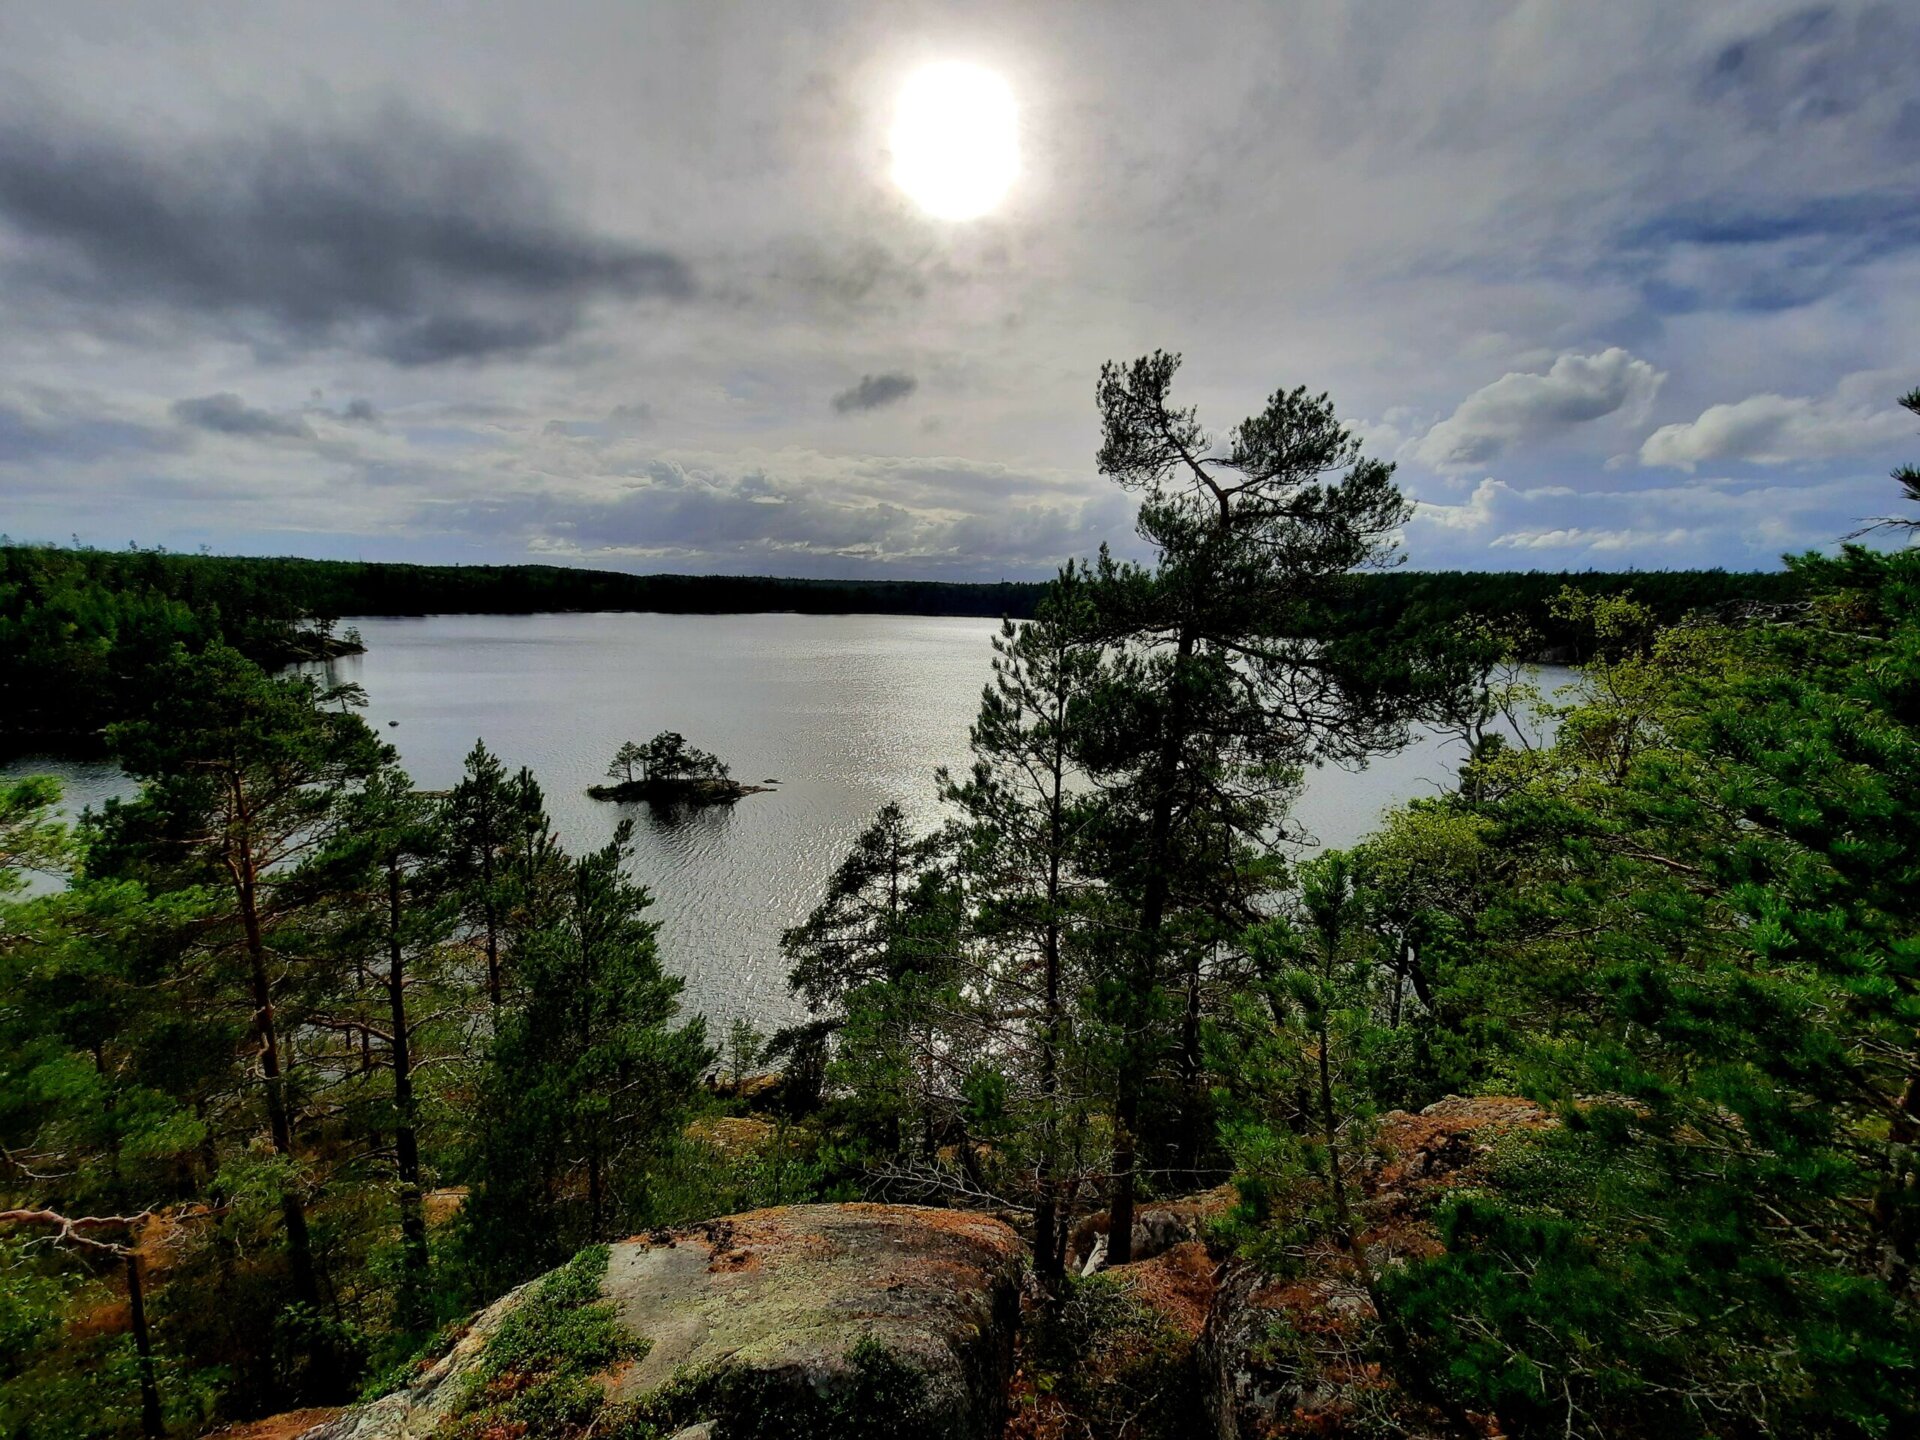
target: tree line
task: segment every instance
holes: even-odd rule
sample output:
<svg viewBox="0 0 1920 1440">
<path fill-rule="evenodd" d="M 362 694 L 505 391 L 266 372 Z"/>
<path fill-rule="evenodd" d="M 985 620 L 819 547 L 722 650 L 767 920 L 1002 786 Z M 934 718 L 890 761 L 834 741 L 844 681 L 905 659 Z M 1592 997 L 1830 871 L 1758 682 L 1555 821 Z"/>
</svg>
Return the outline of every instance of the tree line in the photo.
<svg viewBox="0 0 1920 1440">
<path fill-rule="evenodd" d="M 555 566 L 445 566 L 169 553 L 159 549 L 102 550 L 9 544 L 0 536 L 0 748 L 100 746 L 105 726 L 125 717 L 126 698 L 141 692 L 146 672 L 178 642 L 196 650 L 218 640 L 269 667 L 354 647 L 334 623 L 342 616 L 591 611 L 866 613 L 1031 618 L 1046 587 L 1038 584 L 911 581 L 839 581 L 752 577 L 644 575 Z M 1555 619 L 1548 602 L 1567 583 L 1600 595 L 1629 588 L 1665 622 L 1707 606 L 1789 603 L 1800 586 L 1792 572 L 1504 573 L 1462 574 L 1397 570 L 1360 576 L 1336 608 L 1297 608 L 1291 621 L 1315 634 L 1436 633 L 1470 614 L 1519 616 L 1535 638 L 1537 655 L 1578 660 L 1580 636 Z"/>
</svg>

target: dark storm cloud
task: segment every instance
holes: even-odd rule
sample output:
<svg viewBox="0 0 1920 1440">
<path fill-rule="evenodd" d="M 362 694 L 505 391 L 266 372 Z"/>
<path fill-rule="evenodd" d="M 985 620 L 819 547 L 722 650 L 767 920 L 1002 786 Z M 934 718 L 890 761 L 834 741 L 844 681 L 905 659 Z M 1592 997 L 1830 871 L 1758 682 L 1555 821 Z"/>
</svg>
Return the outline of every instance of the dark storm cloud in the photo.
<svg viewBox="0 0 1920 1440">
<path fill-rule="evenodd" d="M 147 308 L 196 316 L 270 354 L 343 346 L 409 366 L 525 353 L 568 337 L 597 298 L 688 297 L 695 286 L 687 265 L 674 254 L 590 233 L 561 214 L 550 186 L 515 147 L 501 139 L 459 134 L 395 107 L 369 123 L 323 129 L 283 129 L 170 148 L 54 122 L 44 115 L 0 119 L 0 227 L 16 237 L 0 281 L 15 300 L 49 295 L 93 311 Z"/>
<path fill-rule="evenodd" d="M 918 382 L 914 376 L 903 372 L 886 372 L 878 375 L 864 375 L 858 384 L 836 395 L 832 402 L 833 410 L 842 414 L 874 410 L 904 400 L 916 390 Z"/>
<path fill-rule="evenodd" d="M 1689 314 L 1705 310 L 1778 311 L 1812 303 L 1854 282 L 1861 268 L 1920 249 L 1920 199 L 1909 193 L 1870 192 L 1822 197 L 1762 207 L 1728 203 L 1682 206 L 1644 221 L 1621 238 L 1628 267 L 1639 269 L 1648 303 L 1663 314 Z"/>
<path fill-rule="evenodd" d="M 179 400 L 170 407 L 170 412 L 179 423 L 205 431 L 228 435 L 267 438 L 311 439 L 312 431 L 305 421 L 296 415 L 283 415 L 246 405 L 240 396 L 230 391 L 200 397 Z"/>
<path fill-rule="evenodd" d="M 14 405 L 0 398 L 0 465 L 31 462 L 67 461 L 85 463 L 113 456 L 175 448 L 163 434 L 151 427 L 119 419 L 89 417 L 82 414 L 50 413 L 46 408 Z"/>
</svg>

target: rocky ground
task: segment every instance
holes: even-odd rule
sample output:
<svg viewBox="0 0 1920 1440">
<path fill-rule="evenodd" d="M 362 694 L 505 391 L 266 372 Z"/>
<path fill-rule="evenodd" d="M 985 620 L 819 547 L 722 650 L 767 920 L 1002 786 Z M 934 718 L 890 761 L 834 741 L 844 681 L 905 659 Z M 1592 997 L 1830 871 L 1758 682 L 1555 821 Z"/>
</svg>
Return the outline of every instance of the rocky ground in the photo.
<svg viewBox="0 0 1920 1440">
<path fill-rule="evenodd" d="M 1331 1245 L 1309 1246 L 1280 1280 L 1209 1247 L 1214 1228 L 1235 1203 L 1226 1188 L 1143 1209 L 1135 1228 L 1136 1261 L 1074 1283 L 1064 1304 L 1046 1304 L 1029 1277 L 1022 1300 L 1022 1242 L 1004 1221 L 957 1210 L 867 1204 L 781 1206 L 609 1246 L 592 1295 L 618 1340 L 593 1375 L 588 1430 L 461 1421 L 480 1394 L 510 1393 L 517 1383 L 489 1359 L 491 1340 L 540 1303 L 538 1281 L 483 1311 L 454 1345 L 395 1396 L 341 1413 L 312 1412 L 224 1432 L 233 1440 L 423 1440 L 427 1437 L 670 1436 L 684 1424 L 687 1439 L 774 1436 L 837 1440 L 886 1435 L 1026 1440 L 1272 1437 L 1458 1433 L 1464 1417 L 1441 1417 L 1399 1391 L 1380 1366 L 1376 1316 L 1345 1255 Z M 1551 1126 L 1552 1118 L 1522 1099 L 1450 1097 L 1420 1112 L 1383 1116 L 1361 1180 L 1366 1247 L 1382 1268 L 1433 1252 L 1432 1210 L 1451 1188 L 1470 1183 L 1500 1137 Z M 1071 1249 L 1076 1265 L 1098 1264 L 1105 1247 L 1103 1216 L 1078 1228 Z M 751 1149 L 756 1135 L 735 1121 L 724 1140 Z"/>
<path fill-rule="evenodd" d="M 760 1434 L 759 1417 L 781 1416 L 781 1434 L 833 1437 L 870 1433 L 862 1421 L 884 1410 L 909 1433 L 935 1440 L 983 1440 L 1002 1432 L 1018 1315 L 1021 1246 L 1003 1222 L 959 1211 L 903 1206 L 850 1204 L 781 1207 L 621 1242 L 609 1247 L 597 1295 L 625 1338 L 615 1361 L 590 1377 L 600 1392 L 592 1432 L 641 1435 L 712 1422 L 717 1436 Z M 505 1375 L 491 1361 L 490 1346 L 537 1298 L 539 1282 L 514 1292 L 483 1312 L 453 1347 L 404 1389 L 309 1431 L 308 1440 L 402 1440 L 463 1431 L 459 1422 L 501 1399 L 501 1390 L 539 1379 Z M 505 1412 L 475 1434 L 538 1437 Z M 555 1428 L 570 1439 L 582 1430 Z"/>
</svg>

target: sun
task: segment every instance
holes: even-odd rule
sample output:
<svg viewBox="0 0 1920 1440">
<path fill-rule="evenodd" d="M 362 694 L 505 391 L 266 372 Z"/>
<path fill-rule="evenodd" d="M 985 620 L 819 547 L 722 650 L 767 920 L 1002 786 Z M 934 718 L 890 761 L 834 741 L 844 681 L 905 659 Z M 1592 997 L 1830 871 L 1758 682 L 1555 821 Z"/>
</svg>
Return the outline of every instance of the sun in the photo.
<svg viewBox="0 0 1920 1440">
<path fill-rule="evenodd" d="M 902 87 L 891 132 L 892 176 L 901 189 L 934 218 L 965 221 L 986 214 L 1002 201 L 1018 172 L 1016 114 L 1012 91 L 1002 77 L 987 69 L 962 62 L 942 62 L 917 70 Z"/>
</svg>

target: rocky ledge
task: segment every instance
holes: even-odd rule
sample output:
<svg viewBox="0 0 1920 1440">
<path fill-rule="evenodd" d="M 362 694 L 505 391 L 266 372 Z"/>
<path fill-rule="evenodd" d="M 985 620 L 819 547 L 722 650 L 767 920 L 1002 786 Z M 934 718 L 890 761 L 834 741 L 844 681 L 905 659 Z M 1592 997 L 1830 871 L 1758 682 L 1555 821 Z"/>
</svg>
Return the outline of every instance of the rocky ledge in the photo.
<svg viewBox="0 0 1920 1440">
<path fill-rule="evenodd" d="M 979 1440 L 1002 1433 L 1018 1316 L 1021 1245 L 1014 1231 L 1000 1221 L 961 1212 L 905 1206 L 847 1204 L 783 1207 L 739 1215 L 609 1246 L 598 1294 L 618 1333 L 617 1360 L 594 1375 L 595 1435 L 672 1435 L 682 1428 L 719 1440 L 775 1434 L 821 1440 L 900 1434 L 943 1440 Z M 458 1433 L 464 1408 L 501 1385 L 489 1371 L 488 1342 L 520 1312 L 540 1303 L 542 1282 L 533 1282 L 483 1311 L 454 1346 L 404 1390 L 353 1410 L 308 1433 L 304 1440 L 413 1440 Z M 540 1429 L 513 1429 L 527 1440 L 576 1435 L 575 1428 Z"/>
</svg>

